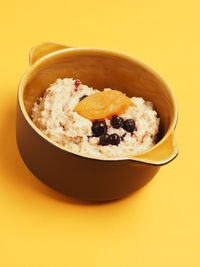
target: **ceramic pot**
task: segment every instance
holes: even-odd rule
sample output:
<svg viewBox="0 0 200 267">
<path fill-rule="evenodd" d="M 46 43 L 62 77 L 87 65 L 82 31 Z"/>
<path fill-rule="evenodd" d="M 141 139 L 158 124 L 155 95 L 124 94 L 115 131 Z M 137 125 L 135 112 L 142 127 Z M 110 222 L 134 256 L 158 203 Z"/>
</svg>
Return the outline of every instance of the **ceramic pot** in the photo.
<svg viewBox="0 0 200 267">
<path fill-rule="evenodd" d="M 178 149 L 174 137 L 174 132 L 177 120 L 177 104 L 173 93 L 169 86 L 160 75 L 145 64 L 130 56 L 122 53 L 106 49 L 88 48 L 72 48 L 52 42 L 47 42 L 39 45 L 33 48 L 30 53 L 30 64 L 19 85 L 17 107 L 16 133 L 18 148 L 22 158 L 27 166 L 36 177 L 49 186 L 54 189 L 70 196 L 91 201 L 101 201 L 117 199 L 124 197 L 141 187 L 153 178 L 161 166 L 168 163 L 176 157 L 178 153 Z M 69 151 L 52 141 L 39 130 L 33 123 L 30 117 L 31 109 L 38 96 L 40 96 L 45 89 L 58 78 L 66 78 L 80 79 L 82 83 L 100 90 L 106 87 L 119 90 L 125 93 L 130 97 L 134 96 L 138 97 L 142 97 L 146 100 L 152 101 L 161 121 L 160 128 L 160 141 L 148 151 L 128 157 L 109 159 L 108 158 L 102 159 L 94 158 Z"/>
</svg>

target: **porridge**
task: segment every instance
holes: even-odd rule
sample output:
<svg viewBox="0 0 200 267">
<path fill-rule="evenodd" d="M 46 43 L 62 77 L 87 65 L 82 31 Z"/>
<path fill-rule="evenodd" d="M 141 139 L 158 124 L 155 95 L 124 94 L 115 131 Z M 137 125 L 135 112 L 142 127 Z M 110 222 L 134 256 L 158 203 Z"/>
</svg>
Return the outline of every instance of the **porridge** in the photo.
<svg viewBox="0 0 200 267">
<path fill-rule="evenodd" d="M 79 80 L 75 80 L 68 78 L 63 79 L 58 79 L 46 89 L 43 96 L 37 99 L 32 109 L 31 117 L 35 125 L 47 136 L 55 142 L 61 145 L 68 150 L 87 156 L 98 157 L 108 157 L 113 158 L 127 156 L 139 153 L 149 149 L 156 143 L 160 120 L 151 102 L 147 101 L 140 97 L 135 97 L 129 98 L 119 91 L 105 88 L 103 92 L 84 85 Z"/>
</svg>

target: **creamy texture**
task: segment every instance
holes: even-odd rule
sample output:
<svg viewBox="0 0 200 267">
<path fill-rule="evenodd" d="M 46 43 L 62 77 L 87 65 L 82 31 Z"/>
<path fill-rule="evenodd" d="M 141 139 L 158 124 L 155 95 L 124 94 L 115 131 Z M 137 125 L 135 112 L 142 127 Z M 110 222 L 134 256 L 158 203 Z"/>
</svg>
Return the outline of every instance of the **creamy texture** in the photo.
<svg viewBox="0 0 200 267">
<path fill-rule="evenodd" d="M 127 119 L 133 119 L 135 122 L 136 128 L 132 134 L 127 132 L 122 128 L 118 129 L 114 129 L 107 118 L 105 121 L 108 126 L 108 134 L 117 133 L 121 138 L 120 144 L 118 146 L 112 145 L 103 146 L 99 145 L 99 137 L 91 137 L 92 135 L 91 126 L 92 128 L 92 122 L 73 111 L 82 96 L 94 94 L 99 91 L 79 83 L 72 79 L 66 78 L 64 79 L 59 79 L 48 88 L 46 90 L 43 96 L 36 101 L 32 109 L 31 117 L 36 126 L 47 136 L 52 140 L 75 153 L 80 153 L 86 156 L 101 157 L 120 157 L 127 156 L 139 153 L 149 149 L 155 144 L 159 126 L 159 118 L 157 117 L 157 113 L 153 108 L 153 104 L 139 97 L 132 97 L 130 106 L 125 113 L 121 115 L 122 118 Z M 111 90 L 108 87 L 106 90 Z"/>
</svg>

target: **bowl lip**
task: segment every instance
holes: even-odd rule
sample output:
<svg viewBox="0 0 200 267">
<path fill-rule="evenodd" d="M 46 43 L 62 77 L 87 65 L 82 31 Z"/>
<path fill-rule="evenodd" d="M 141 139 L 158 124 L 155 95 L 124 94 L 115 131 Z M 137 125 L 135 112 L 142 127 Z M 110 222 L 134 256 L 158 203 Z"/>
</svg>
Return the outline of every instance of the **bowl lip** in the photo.
<svg viewBox="0 0 200 267">
<path fill-rule="evenodd" d="M 20 81 L 18 88 L 18 92 L 17 96 L 19 107 L 25 119 L 28 124 L 32 129 L 37 134 L 44 140 L 49 144 L 54 146 L 55 148 L 60 149 L 66 153 L 66 152 L 79 157 L 92 160 L 103 161 L 115 161 L 128 160 L 140 163 L 156 166 L 165 164 L 173 160 L 178 154 L 178 148 L 174 155 L 168 159 L 164 161 L 158 162 L 153 162 L 136 158 L 134 160 L 134 156 L 144 155 L 155 149 L 165 141 L 168 137 L 175 129 L 177 124 L 178 116 L 178 112 L 177 103 L 174 92 L 165 79 L 161 76 L 159 72 L 155 70 L 147 64 L 136 58 L 128 54 L 110 49 L 88 47 L 70 48 L 68 47 L 63 49 L 50 53 L 42 57 L 32 64 L 30 63 L 27 68 Z M 157 143 L 151 148 L 142 152 L 133 155 L 128 157 L 97 157 L 86 155 L 81 153 L 77 153 L 65 148 L 61 145 L 58 144 L 45 135 L 42 131 L 38 129 L 29 116 L 26 110 L 23 99 L 24 86 L 30 74 L 41 64 L 50 58 L 56 57 L 57 55 L 62 54 L 73 52 L 73 51 L 82 52 L 92 52 L 103 53 L 108 55 L 117 56 L 133 62 L 145 69 L 157 78 L 164 86 L 167 90 L 172 100 L 174 111 L 173 118 L 166 133 L 161 140 Z"/>
</svg>

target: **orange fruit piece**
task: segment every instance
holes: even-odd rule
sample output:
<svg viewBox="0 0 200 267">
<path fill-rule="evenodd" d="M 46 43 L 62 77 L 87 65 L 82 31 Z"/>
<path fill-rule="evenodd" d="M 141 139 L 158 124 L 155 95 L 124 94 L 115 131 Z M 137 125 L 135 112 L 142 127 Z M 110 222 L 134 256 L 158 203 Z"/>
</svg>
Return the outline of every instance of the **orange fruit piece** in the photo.
<svg viewBox="0 0 200 267">
<path fill-rule="evenodd" d="M 90 120 L 104 119 L 106 118 L 110 119 L 114 115 L 118 115 L 118 116 L 125 112 L 128 108 L 130 104 L 130 98 L 121 92 L 117 90 L 107 90 L 109 91 L 104 91 L 96 93 L 85 98 L 79 102 L 76 106 L 74 110 L 76 112 L 80 115 Z"/>
</svg>

